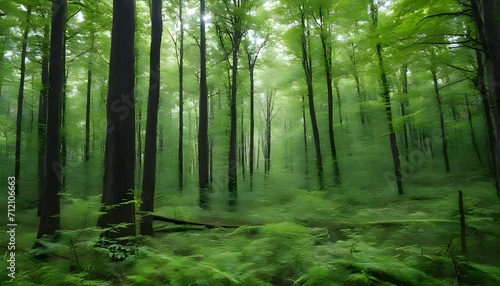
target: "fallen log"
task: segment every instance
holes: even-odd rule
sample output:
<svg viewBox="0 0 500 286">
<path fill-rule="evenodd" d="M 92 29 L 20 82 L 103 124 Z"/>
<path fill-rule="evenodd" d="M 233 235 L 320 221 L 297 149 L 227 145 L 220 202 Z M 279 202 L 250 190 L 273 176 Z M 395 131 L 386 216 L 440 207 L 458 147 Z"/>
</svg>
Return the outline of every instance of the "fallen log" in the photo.
<svg viewBox="0 0 500 286">
<path fill-rule="evenodd" d="M 206 223 L 202 223 L 186 221 L 162 216 L 150 213 L 149 214 L 142 212 L 137 212 L 137 214 L 140 214 L 144 216 L 149 216 L 153 218 L 153 220 L 165 222 L 170 223 L 172 223 L 176 225 L 187 225 L 200 226 L 204 226 L 210 229 L 219 227 L 222 228 L 237 228 L 243 226 L 241 225 L 221 225 Z"/>
</svg>

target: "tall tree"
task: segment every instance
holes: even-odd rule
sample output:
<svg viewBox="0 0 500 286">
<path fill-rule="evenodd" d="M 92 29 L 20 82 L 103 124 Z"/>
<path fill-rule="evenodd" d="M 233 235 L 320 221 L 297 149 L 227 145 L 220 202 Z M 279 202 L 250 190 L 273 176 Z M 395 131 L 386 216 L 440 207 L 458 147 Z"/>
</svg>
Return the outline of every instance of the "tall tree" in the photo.
<svg viewBox="0 0 500 286">
<path fill-rule="evenodd" d="M 399 151 L 394 128 L 393 121 L 391 103 L 389 84 L 386 73 L 383 60 L 382 46 L 378 41 L 376 44 L 376 51 L 378 60 L 378 64 L 380 72 L 381 90 L 382 88 L 381 94 L 384 101 L 386 112 L 386 116 L 388 121 L 389 137 L 390 144 L 393 161 L 396 183 L 399 194 L 403 194 L 401 167 Z M 378 3 L 375 3 L 376 0 L 372 0 L 370 3 L 370 13 L 372 22 L 372 26 L 375 32 L 378 26 Z"/>
<path fill-rule="evenodd" d="M 230 48 L 225 50 L 228 62 L 229 52 L 230 50 L 231 63 L 230 61 L 231 73 L 229 104 L 230 108 L 230 128 L 229 145 L 228 168 L 228 180 L 229 202 L 229 206 L 235 206 L 237 201 L 237 112 L 238 70 L 239 54 L 239 50 L 242 39 L 247 30 L 245 23 L 245 13 L 252 7 L 253 1 L 243 0 L 223 0 L 223 3 L 226 15 L 220 15 L 216 25 L 221 43 L 224 47 L 223 33 L 230 41 Z"/>
<path fill-rule="evenodd" d="M 433 82 L 434 90 L 435 96 L 436 94 L 437 105 L 439 113 L 439 119 L 440 125 L 442 146 L 443 156 L 445 167 L 446 174 L 450 172 L 450 168 L 449 161 L 447 144 L 445 128 L 444 119 L 442 108 L 442 101 L 440 93 L 438 84 L 437 71 L 437 67 L 431 62 L 431 74 Z M 435 56 L 431 55 L 431 58 Z"/>
<path fill-rule="evenodd" d="M 157 137 L 160 79 L 160 53 L 162 33 L 162 0 L 153 0 L 151 7 L 151 40 L 150 63 L 150 80 L 148 102 L 146 129 L 145 149 L 144 154 L 144 166 L 142 186 L 141 205 L 140 210 L 144 212 L 152 212 L 154 207 L 154 199 L 156 175 Z M 147 215 L 142 217 L 140 225 L 140 233 L 144 235 L 153 235 L 153 218 Z"/>
<path fill-rule="evenodd" d="M 247 39 L 244 44 L 244 48 L 247 56 L 247 62 L 249 70 L 250 90 L 250 131 L 249 154 L 249 168 L 250 184 L 253 185 L 254 163 L 255 127 L 255 67 L 261 50 L 267 45 L 270 35 L 268 31 L 263 41 L 259 43 L 255 40 L 253 41 L 247 37 Z"/>
<path fill-rule="evenodd" d="M 37 215 L 40 216 L 42 207 L 42 198 L 44 193 L 45 183 L 45 143 L 46 127 L 47 105 L 47 97 L 49 89 L 49 53 L 50 31 L 49 23 L 44 26 L 44 36 L 41 47 L 42 52 L 41 75 L 42 87 L 39 94 L 38 115 L 38 154 L 37 158 L 38 164 L 38 189 L 39 193 L 38 210 Z"/>
<path fill-rule="evenodd" d="M 61 115 L 61 108 L 63 81 L 63 42 L 67 1 L 65 0 L 52 0 L 52 7 L 51 33 L 50 48 L 49 75 L 49 87 L 47 105 L 45 164 L 45 187 L 43 191 L 40 216 L 40 221 L 37 236 L 39 238 L 46 234 L 53 234 L 60 229 L 60 202 L 59 193 L 61 190 L 61 155 L 60 151 L 61 145 L 60 137 Z"/>
<path fill-rule="evenodd" d="M 470 0 L 473 16 L 477 26 L 479 36 L 485 52 L 486 68 L 488 72 L 488 82 L 494 103 L 495 129 L 497 136 L 495 144 L 495 150 L 496 168 L 494 169 L 495 173 L 496 189 L 497 194 L 500 198 L 500 140 L 498 140 L 498 134 L 500 134 L 500 48 L 500 44 L 498 40 L 500 37 L 500 23 L 498 20 L 498 16 L 500 13 L 500 4 L 494 0 Z"/>
<path fill-rule="evenodd" d="M 328 125 L 330 149 L 333 161 L 334 169 L 335 183 L 340 184 L 341 182 L 340 171 L 338 163 L 337 153 L 335 144 L 335 140 L 333 120 L 334 115 L 333 114 L 334 105 L 333 100 L 333 59 L 332 36 L 332 25 L 329 18 L 330 14 L 330 8 L 321 4 L 318 6 L 318 15 L 315 21 L 319 29 L 320 36 L 323 53 L 323 60 L 325 71 L 325 77 L 327 90 L 328 112 Z"/>
<path fill-rule="evenodd" d="M 121 223 L 126 226 L 104 231 L 104 236 L 112 239 L 136 234 L 135 225 L 134 196 L 133 192 L 134 183 L 135 145 L 134 76 L 134 40 L 135 18 L 135 0 L 113 0 L 113 19 L 111 43 L 107 105 L 106 103 L 107 117 L 107 130 L 105 148 L 103 189 L 101 215 L 98 220 L 98 226 L 102 228 L 114 227 Z"/>
<path fill-rule="evenodd" d="M 89 60 L 87 74 L 87 82 L 86 105 L 86 109 L 85 140 L 84 155 L 85 161 L 89 161 L 90 157 L 90 123 L 91 101 L 92 78 L 92 60 Z M 95 32 L 92 27 L 90 34 L 91 39 L 90 52 L 92 53 L 94 49 L 95 36 Z"/>
<path fill-rule="evenodd" d="M 206 9 L 204 0 L 200 0 L 200 60 L 200 82 L 199 105 L 199 117 L 198 140 L 198 170 L 199 204 L 200 208 L 208 208 L 209 171 L 209 149 L 208 126 L 208 97 L 207 84 L 206 61 L 206 46 L 205 17 Z"/>
<path fill-rule="evenodd" d="M 324 189 L 324 176 L 321 150 L 321 146 L 318 126 L 314 102 L 313 75 L 313 64 L 311 48 L 311 40 L 309 19 L 310 15 L 308 10 L 309 8 L 304 5 L 303 1 L 299 1 L 297 4 L 300 14 L 300 26 L 301 52 L 302 56 L 301 60 L 306 79 L 307 89 L 307 94 L 310 117 L 312 127 L 316 158 L 316 165 L 318 178 L 318 182 L 320 189 Z"/>
<path fill-rule="evenodd" d="M 27 51 L 28 35 L 30 26 L 31 6 L 27 6 L 26 21 L 24 24 L 24 29 L 22 39 L 21 61 L 20 72 L 20 80 L 18 96 L 17 114 L 16 127 L 16 138 L 15 161 L 15 177 L 19 182 L 20 166 L 21 140 L 22 132 L 22 116 L 23 110 L 24 90 L 26 67 L 26 55 Z M 18 192 L 18 188 L 16 188 L 16 195 Z"/>
</svg>

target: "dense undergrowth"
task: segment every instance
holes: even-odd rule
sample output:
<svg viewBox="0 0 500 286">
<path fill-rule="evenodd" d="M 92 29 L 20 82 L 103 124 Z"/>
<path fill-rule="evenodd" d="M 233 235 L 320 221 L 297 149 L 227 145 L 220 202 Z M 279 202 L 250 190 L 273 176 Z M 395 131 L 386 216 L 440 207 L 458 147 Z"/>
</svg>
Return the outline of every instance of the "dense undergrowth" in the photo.
<svg viewBox="0 0 500 286">
<path fill-rule="evenodd" d="M 236 229 L 221 228 L 209 229 L 197 227 L 173 226 L 159 222 L 155 224 L 157 231 L 153 238 L 140 236 L 134 239 L 136 246 L 129 246 L 123 251 L 130 254 L 122 261 L 111 261 L 109 249 L 96 248 L 100 230 L 94 227 L 98 212 L 98 196 L 80 199 L 69 196 L 63 198 L 63 213 L 72 213 L 62 218 L 63 229 L 57 242 L 45 242 L 46 251 L 52 255 L 33 258 L 36 253 L 31 249 L 36 235 L 36 214 L 34 210 L 18 212 L 19 230 L 17 259 L 18 277 L 10 283 L 17 285 L 270 285 L 500 285 L 500 206 L 488 180 L 480 177 L 473 180 L 449 178 L 445 188 L 407 183 L 409 191 L 403 196 L 378 188 L 360 190 L 348 185 L 325 191 L 264 189 L 240 193 L 240 204 L 236 211 L 226 209 L 224 197 L 214 198 L 211 210 L 205 211 L 193 206 L 194 196 L 182 195 L 159 196 L 157 214 L 179 219 L 216 224 L 242 225 Z M 457 189 L 464 191 L 466 215 L 468 256 L 461 256 L 457 196 Z M 0 279 L 6 279 L 6 268 L 2 266 Z"/>
</svg>

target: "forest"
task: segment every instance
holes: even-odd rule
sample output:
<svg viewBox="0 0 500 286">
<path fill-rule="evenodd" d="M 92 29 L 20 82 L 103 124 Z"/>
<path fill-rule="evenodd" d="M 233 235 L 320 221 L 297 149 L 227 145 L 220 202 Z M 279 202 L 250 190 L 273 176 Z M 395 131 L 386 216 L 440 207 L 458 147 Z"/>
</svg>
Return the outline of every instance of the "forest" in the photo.
<svg viewBox="0 0 500 286">
<path fill-rule="evenodd" d="M 0 279 L 1 285 L 244 285 L 340 285 L 351 286 L 430 285 L 500 285 L 500 138 L 500 10 L 499 0 L 50 0 L 0 0 L 0 176 L 2 183 L 0 211 L 2 217 Z"/>
</svg>

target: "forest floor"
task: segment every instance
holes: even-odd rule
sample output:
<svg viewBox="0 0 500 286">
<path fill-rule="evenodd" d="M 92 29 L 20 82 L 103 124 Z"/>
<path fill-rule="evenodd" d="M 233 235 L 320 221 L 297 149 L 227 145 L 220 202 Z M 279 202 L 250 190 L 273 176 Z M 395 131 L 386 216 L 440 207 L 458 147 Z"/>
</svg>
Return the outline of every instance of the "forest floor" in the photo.
<svg viewBox="0 0 500 286">
<path fill-rule="evenodd" d="M 94 227 L 99 207 L 99 196 L 79 199 L 66 196 L 62 198 L 62 220 L 63 231 L 58 242 L 46 243 L 47 249 L 54 254 L 40 261 L 32 258 L 38 220 L 35 209 L 18 211 L 17 256 L 17 276 L 12 285 L 270 285 L 500 285 L 500 200 L 494 192 L 490 179 L 481 174 L 463 176 L 433 177 L 428 174 L 415 175 L 405 185 L 407 192 L 401 196 L 394 192 L 368 184 L 344 185 L 324 191 L 279 189 L 275 187 L 239 193 L 237 210 L 228 210 L 223 196 L 214 196 L 210 211 L 202 210 L 196 206 L 196 195 L 158 195 L 155 214 L 188 221 L 225 225 L 243 225 L 237 229 L 219 228 L 210 229 L 194 226 L 174 226 L 161 222 L 155 222 L 156 233 L 153 238 L 139 236 L 136 241 L 137 246 L 124 250 L 134 253 L 120 262 L 111 262 L 106 251 L 95 249 L 99 231 Z M 467 230 L 467 256 L 461 255 L 458 197 L 458 190 L 463 190 Z M 6 267 L 1 267 L 1 282 L 8 280 Z"/>
</svg>

